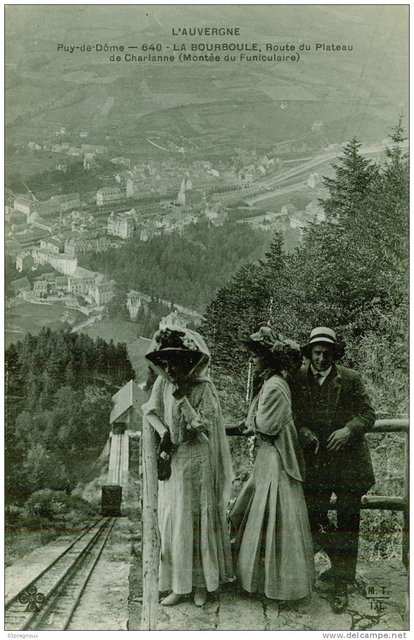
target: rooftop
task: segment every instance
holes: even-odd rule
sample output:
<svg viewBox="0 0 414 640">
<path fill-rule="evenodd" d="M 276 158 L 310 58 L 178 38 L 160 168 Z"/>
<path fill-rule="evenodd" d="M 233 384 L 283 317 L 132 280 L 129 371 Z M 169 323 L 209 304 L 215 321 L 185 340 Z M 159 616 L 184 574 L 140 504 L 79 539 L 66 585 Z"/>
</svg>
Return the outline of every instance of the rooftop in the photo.
<svg viewBox="0 0 414 640">
<path fill-rule="evenodd" d="M 112 398 L 114 405 L 110 415 L 110 423 L 111 425 L 117 420 L 131 407 L 140 415 L 142 416 L 141 405 L 146 399 L 144 392 L 143 392 L 133 380 L 131 380 L 123 386 Z"/>
</svg>

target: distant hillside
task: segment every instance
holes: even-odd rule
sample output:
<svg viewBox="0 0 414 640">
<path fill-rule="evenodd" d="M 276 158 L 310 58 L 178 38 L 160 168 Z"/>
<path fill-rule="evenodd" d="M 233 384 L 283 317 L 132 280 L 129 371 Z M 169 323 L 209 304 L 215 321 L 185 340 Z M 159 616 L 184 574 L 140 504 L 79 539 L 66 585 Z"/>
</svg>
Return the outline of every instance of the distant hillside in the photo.
<svg viewBox="0 0 414 640">
<path fill-rule="evenodd" d="M 399 109 L 407 107 L 407 9 L 403 6 L 232 6 L 133 6 L 111 7 L 29 6 L 7 6 L 6 17 L 7 41 L 6 120 L 8 140 L 30 139 L 34 135 L 41 139 L 52 135 L 58 125 L 64 125 L 76 136 L 82 128 L 87 130 L 95 143 L 106 141 L 126 153 L 149 157 L 159 152 L 145 141 L 147 130 L 175 132 L 197 142 L 200 149 L 211 147 L 220 139 L 224 152 L 226 143 L 259 146 L 308 133 L 314 120 L 334 125 L 331 132 L 345 140 L 352 134 L 373 138 L 383 135 L 384 123 L 395 119 Z M 112 63 L 103 54 L 57 53 L 57 43 L 99 43 L 141 46 L 144 42 L 161 43 L 164 54 L 176 39 L 171 34 L 172 25 L 231 26 L 238 25 L 241 35 L 237 38 L 209 38 L 208 42 L 257 42 L 264 48 L 266 43 L 310 45 L 312 50 L 302 53 L 299 63 L 158 63 L 154 64 Z M 345 53 L 318 53 L 314 51 L 315 42 L 352 44 L 354 51 Z M 110 98 L 114 100 L 111 109 L 104 108 Z M 279 104 L 287 101 L 287 108 L 282 111 Z"/>
</svg>

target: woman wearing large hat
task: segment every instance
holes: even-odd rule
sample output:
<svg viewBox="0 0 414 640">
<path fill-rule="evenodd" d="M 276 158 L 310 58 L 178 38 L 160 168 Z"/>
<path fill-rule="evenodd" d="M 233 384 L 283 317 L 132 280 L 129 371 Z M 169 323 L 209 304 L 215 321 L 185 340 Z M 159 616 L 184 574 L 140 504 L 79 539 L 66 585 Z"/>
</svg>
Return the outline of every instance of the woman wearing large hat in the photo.
<svg viewBox="0 0 414 640">
<path fill-rule="evenodd" d="M 251 593 L 258 592 L 265 594 L 269 598 L 279 600 L 298 600 L 310 595 L 314 577 L 313 548 L 302 485 L 303 479 L 302 458 L 291 410 L 291 396 L 287 378 L 300 367 L 302 356 L 298 345 L 277 335 L 268 327 L 263 327 L 251 336 L 245 343 L 253 354 L 252 358 L 258 383 L 245 421 L 246 435 L 254 433 L 260 442 L 252 474 L 232 508 L 231 519 L 236 557 L 236 574 L 245 590 Z"/>
<path fill-rule="evenodd" d="M 148 421 L 160 437 L 159 493 L 159 524 L 161 536 L 161 547 L 158 590 L 171 592 L 161 603 L 169 606 L 178 603 L 182 595 L 194 592 L 194 604 L 201 606 L 206 602 L 207 592 L 216 591 L 222 582 L 233 579 L 231 552 L 226 516 L 226 510 L 232 478 L 231 459 L 217 392 L 207 372 L 210 356 L 207 346 L 201 335 L 186 328 L 164 326 L 154 337 L 154 341 L 146 358 L 159 376 L 154 384 L 150 399 L 142 408 Z"/>
</svg>

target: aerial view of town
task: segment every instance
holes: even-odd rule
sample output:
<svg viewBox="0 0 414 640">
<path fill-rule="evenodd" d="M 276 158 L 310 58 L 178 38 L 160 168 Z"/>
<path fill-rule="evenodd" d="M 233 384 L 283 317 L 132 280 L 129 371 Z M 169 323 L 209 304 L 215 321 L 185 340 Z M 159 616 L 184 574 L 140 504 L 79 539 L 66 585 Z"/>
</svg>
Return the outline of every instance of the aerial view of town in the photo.
<svg viewBox="0 0 414 640">
<path fill-rule="evenodd" d="M 150 337 L 158 319 L 171 304 L 196 322 L 214 293 L 245 260 L 263 256 L 274 230 L 282 232 L 286 251 L 294 251 L 306 226 L 325 219 L 319 201 L 325 194 L 322 177 L 330 175 L 332 162 L 341 154 L 341 146 L 353 135 L 361 137 L 363 154 L 372 159 L 382 153 L 386 136 L 399 112 L 398 83 L 377 84 L 378 73 L 402 54 L 396 49 L 385 59 L 379 55 L 386 33 L 378 33 L 375 48 L 362 36 L 367 27 L 362 6 L 360 33 L 353 52 L 309 53 L 301 65 L 276 64 L 174 63 L 114 64 L 103 53 L 59 52 L 58 43 L 104 42 L 100 49 L 112 50 L 124 46 L 113 43 L 171 42 L 171 25 L 191 22 L 198 12 L 191 6 L 180 16 L 174 8 L 159 7 L 139 21 L 129 8 L 133 23 L 125 25 L 125 11 L 108 25 L 104 11 L 97 16 L 83 7 L 82 16 L 71 16 L 73 27 L 62 27 L 57 8 L 52 7 L 34 34 L 30 29 L 29 9 L 21 16 L 18 9 L 11 13 L 7 49 L 6 178 L 6 289 L 7 307 L 6 344 L 21 337 L 29 328 L 35 332 L 45 325 L 67 324 L 96 336 L 100 325 L 105 333 L 108 319 L 122 320 L 127 342 L 134 336 Z M 156 268 L 151 278 L 148 254 L 163 253 L 176 242 L 188 249 L 195 243 L 184 274 L 167 273 L 161 283 Z M 241 15 L 242 42 L 254 40 L 294 41 L 282 23 L 289 24 L 289 12 L 285 10 L 275 37 L 266 20 L 264 7 L 253 26 Z M 315 14 L 304 11 L 303 24 L 296 24 L 295 42 L 320 40 Z M 343 42 L 347 24 L 337 21 L 334 7 L 319 8 L 333 41 Z M 208 281 L 197 293 L 190 291 L 192 261 L 201 262 Z M 235 243 L 227 245 L 227 260 L 215 262 L 218 244 L 234 235 Z M 132 259 L 127 269 L 120 264 L 126 252 Z M 357 80 L 358 64 L 364 63 L 364 79 Z M 155 310 L 155 300 L 165 305 Z M 80 33 L 76 21 L 84 21 Z"/>
</svg>

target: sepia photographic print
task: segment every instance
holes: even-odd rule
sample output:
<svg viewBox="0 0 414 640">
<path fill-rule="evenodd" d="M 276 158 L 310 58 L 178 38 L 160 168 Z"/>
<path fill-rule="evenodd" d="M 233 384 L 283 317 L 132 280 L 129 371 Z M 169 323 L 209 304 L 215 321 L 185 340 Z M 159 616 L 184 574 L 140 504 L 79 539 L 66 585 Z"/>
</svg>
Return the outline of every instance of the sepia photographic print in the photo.
<svg viewBox="0 0 414 640">
<path fill-rule="evenodd" d="M 408 597 L 408 179 L 409 4 L 147 4 L 8 4 L 5 10 L 5 303 L 5 485 L 4 628 L 8 638 L 42 637 L 42 631 L 203 631 L 336 632 L 342 638 L 405 638 L 410 627 Z"/>
</svg>

